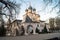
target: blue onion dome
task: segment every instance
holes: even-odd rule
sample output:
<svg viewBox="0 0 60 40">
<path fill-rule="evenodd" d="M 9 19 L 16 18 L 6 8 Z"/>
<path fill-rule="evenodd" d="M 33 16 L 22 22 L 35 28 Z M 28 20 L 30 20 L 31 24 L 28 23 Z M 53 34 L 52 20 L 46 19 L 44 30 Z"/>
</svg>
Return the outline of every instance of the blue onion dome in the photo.
<svg viewBox="0 0 60 40">
<path fill-rule="evenodd" d="M 35 7 L 33 10 L 34 11 L 36 11 Z"/>
<path fill-rule="evenodd" d="M 31 9 L 32 11 L 32 6 L 28 6 L 30 7 L 27 9 Z"/>
</svg>

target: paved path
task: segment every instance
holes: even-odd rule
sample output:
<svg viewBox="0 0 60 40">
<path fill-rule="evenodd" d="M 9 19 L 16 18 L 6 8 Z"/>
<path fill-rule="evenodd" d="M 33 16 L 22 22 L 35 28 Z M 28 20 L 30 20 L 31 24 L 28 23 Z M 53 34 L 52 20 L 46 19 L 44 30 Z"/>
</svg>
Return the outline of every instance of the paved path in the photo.
<svg viewBox="0 0 60 40">
<path fill-rule="evenodd" d="M 52 38 L 56 37 L 60 37 L 60 33 L 50 33 L 46 34 L 38 34 L 34 35 L 22 36 L 10 37 L 0 37 L 0 40 L 43 40 Z"/>
</svg>

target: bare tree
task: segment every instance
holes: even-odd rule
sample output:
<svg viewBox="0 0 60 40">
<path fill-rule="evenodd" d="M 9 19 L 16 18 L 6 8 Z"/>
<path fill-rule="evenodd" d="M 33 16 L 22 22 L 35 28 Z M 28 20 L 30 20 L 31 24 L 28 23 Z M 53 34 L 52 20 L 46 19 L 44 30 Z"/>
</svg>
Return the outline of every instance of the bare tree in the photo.
<svg viewBox="0 0 60 40">
<path fill-rule="evenodd" d="M 10 14 L 8 15 L 5 13 L 0 13 L 2 15 L 10 16 L 12 18 L 14 14 L 13 13 L 13 9 L 15 13 L 15 16 L 17 12 L 18 13 L 17 9 L 18 10 L 20 6 L 20 4 L 18 4 L 15 2 L 14 1 L 12 2 L 9 0 L 0 0 L 0 4 L 1 2 L 3 6 L 2 9 L 2 10 L 6 8 L 8 9 L 6 10 L 8 10 Z"/>
<path fill-rule="evenodd" d="M 54 9 L 55 11 L 56 6 L 57 8 L 58 6 L 59 10 L 57 13 L 56 11 L 57 16 L 60 16 L 60 4 L 60 0 L 58 0 L 57 1 L 56 4 L 52 7 L 51 7 L 51 11 L 50 9 L 49 13 L 53 12 Z M 52 5 L 53 1 L 55 2 L 57 0 L 47 0 L 43 0 L 43 1 L 45 5 L 45 6 L 42 10 L 42 11 L 46 9 L 47 7 L 47 5 L 48 7 L 50 3 L 51 5 L 50 6 Z M 40 11 L 41 11 L 41 10 L 40 9 Z"/>
<path fill-rule="evenodd" d="M 20 6 L 20 4 L 15 2 L 15 0 L 14 1 L 6 0 L 0 0 L 0 17 L 1 15 L 0 19 L 0 23 L 2 23 L 1 19 L 2 21 L 1 17 L 2 18 L 3 15 L 8 16 L 9 16 L 9 20 L 8 18 L 9 22 L 9 26 L 11 22 L 10 18 L 11 20 L 14 16 L 15 18 L 15 15 L 19 12 Z M 6 11 L 4 12 L 3 13 L 4 9 L 6 9 Z M 8 9 L 8 12 L 6 13 L 5 12 L 7 11 Z M 2 27 L 1 24 L 0 26 Z M 2 33 L 1 30 L 0 32 Z M 13 12 L 14 12 L 14 13 L 13 14 Z"/>
</svg>

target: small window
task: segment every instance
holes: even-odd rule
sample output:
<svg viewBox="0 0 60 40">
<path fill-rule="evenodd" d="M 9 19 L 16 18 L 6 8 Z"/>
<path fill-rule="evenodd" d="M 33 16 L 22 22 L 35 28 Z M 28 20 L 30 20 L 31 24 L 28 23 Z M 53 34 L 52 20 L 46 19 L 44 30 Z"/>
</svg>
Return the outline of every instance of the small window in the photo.
<svg viewBox="0 0 60 40">
<path fill-rule="evenodd" d="M 39 27 L 39 25 L 36 26 Z"/>
</svg>

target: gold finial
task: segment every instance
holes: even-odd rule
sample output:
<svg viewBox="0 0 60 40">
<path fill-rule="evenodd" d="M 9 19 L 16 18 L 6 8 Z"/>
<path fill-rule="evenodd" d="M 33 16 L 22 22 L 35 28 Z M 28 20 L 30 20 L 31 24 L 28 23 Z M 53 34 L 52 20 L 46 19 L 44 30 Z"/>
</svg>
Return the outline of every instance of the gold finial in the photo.
<svg viewBox="0 0 60 40">
<path fill-rule="evenodd" d="M 29 6 L 31 6 L 31 2 L 29 2 Z"/>
</svg>

